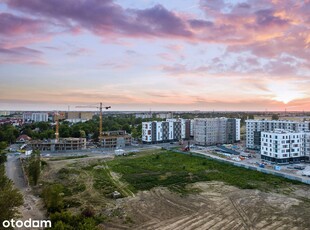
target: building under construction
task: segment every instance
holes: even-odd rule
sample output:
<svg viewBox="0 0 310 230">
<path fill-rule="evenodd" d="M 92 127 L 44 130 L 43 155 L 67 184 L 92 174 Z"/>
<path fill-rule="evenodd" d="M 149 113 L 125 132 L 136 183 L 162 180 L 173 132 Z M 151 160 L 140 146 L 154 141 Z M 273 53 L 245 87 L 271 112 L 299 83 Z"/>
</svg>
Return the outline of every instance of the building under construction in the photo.
<svg viewBox="0 0 310 230">
<path fill-rule="evenodd" d="M 61 151 L 80 150 L 86 149 L 86 138 L 61 138 L 57 139 L 45 140 L 32 140 L 26 144 L 30 145 L 33 150 L 48 151 L 54 152 Z"/>
<path fill-rule="evenodd" d="M 123 148 L 126 146 L 132 145 L 131 144 L 131 139 L 132 139 L 130 134 L 127 134 L 125 130 L 120 130 L 116 131 L 112 131 L 104 132 L 101 140 L 102 146 L 100 147 L 107 148 Z"/>
</svg>

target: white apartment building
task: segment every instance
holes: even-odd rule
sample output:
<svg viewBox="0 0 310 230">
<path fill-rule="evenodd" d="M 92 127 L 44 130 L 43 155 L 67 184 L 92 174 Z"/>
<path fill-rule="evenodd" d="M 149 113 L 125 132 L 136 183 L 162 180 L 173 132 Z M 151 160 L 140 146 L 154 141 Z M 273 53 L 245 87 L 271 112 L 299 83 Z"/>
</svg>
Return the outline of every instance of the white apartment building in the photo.
<svg viewBox="0 0 310 230">
<path fill-rule="evenodd" d="M 310 149 L 310 133 L 301 131 L 293 131 L 280 129 L 276 129 L 273 131 L 265 132 L 261 132 L 261 158 L 268 161 L 279 163 L 288 163 L 293 162 L 291 163 L 297 162 L 304 161 L 306 157 L 309 157 Z"/>
<path fill-rule="evenodd" d="M 185 139 L 189 138 L 190 129 L 190 122 L 189 120 L 179 119 L 168 119 L 165 121 L 160 121 L 142 122 L 142 141 L 145 143 L 154 143 L 163 142 L 174 141 L 178 141 L 181 139 Z"/>
<path fill-rule="evenodd" d="M 190 133 L 190 128 L 191 128 L 190 126 L 191 120 L 182 119 L 178 118 L 179 119 L 166 119 L 166 121 L 171 122 L 181 122 L 181 138 L 184 139 L 189 139 Z"/>
<path fill-rule="evenodd" d="M 261 145 L 261 132 L 266 132 L 273 131 L 277 129 L 289 130 L 297 132 L 302 132 L 309 131 L 310 129 L 310 123 L 309 121 L 303 122 L 296 121 L 276 120 L 246 120 L 246 147 L 252 149 L 260 149 Z"/>
<path fill-rule="evenodd" d="M 196 144 L 206 146 L 211 145 L 231 143 L 235 143 L 236 141 L 240 141 L 240 119 L 228 118 L 223 117 L 219 118 L 200 118 L 194 119 L 194 128 L 195 126 L 194 135 L 194 139 Z"/>
<path fill-rule="evenodd" d="M 194 131 L 195 129 L 194 124 L 194 120 L 190 120 L 190 136 L 193 137 L 194 135 Z"/>
<path fill-rule="evenodd" d="M 241 119 L 235 119 L 236 121 L 236 141 L 240 141 L 241 140 L 240 131 L 241 123 Z"/>
<path fill-rule="evenodd" d="M 26 122 L 47 122 L 48 120 L 48 113 L 33 113 L 29 112 L 31 113 L 24 113 L 23 116 L 23 121 Z"/>
</svg>

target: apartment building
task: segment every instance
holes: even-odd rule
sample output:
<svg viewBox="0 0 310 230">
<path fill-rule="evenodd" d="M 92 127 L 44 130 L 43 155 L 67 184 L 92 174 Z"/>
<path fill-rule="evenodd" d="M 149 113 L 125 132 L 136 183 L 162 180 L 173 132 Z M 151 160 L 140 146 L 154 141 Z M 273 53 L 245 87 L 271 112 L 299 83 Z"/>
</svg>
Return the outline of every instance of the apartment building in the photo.
<svg viewBox="0 0 310 230">
<path fill-rule="evenodd" d="M 266 132 L 273 131 L 276 129 L 289 130 L 297 132 L 302 132 L 309 131 L 310 129 L 310 122 L 308 121 L 302 122 L 298 121 L 278 120 L 246 120 L 246 147 L 252 149 L 257 149 L 259 150 L 261 146 L 261 132 Z"/>
<path fill-rule="evenodd" d="M 137 113 L 135 114 L 135 118 L 142 118 L 143 119 L 152 118 L 153 116 L 151 112 L 147 112 L 149 113 Z"/>
<path fill-rule="evenodd" d="M 173 118 L 173 113 L 169 112 L 170 113 L 158 113 L 156 114 L 156 118 L 165 119 L 169 119 Z"/>
<path fill-rule="evenodd" d="M 227 118 L 221 117 L 223 118 L 200 118 L 194 119 L 194 128 L 195 126 L 194 135 L 194 139 L 196 144 L 206 146 L 219 144 L 234 143 L 240 140 L 240 119 Z"/>
<path fill-rule="evenodd" d="M 73 111 L 69 111 L 71 112 L 66 112 L 66 113 L 65 117 L 67 121 L 74 123 L 80 122 L 84 122 L 92 119 L 93 117 L 93 112 L 83 112 Z"/>
<path fill-rule="evenodd" d="M 102 147 L 105 148 L 123 148 L 126 146 L 127 146 L 131 145 L 131 142 L 132 138 L 130 134 L 127 134 L 125 130 L 119 130 L 117 131 L 108 131 L 103 133 L 102 142 Z"/>
<path fill-rule="evenodd" d="M 261 132 L 261 158 L 268 161 L 279 163 L 279 164 L 284 163 L 293 163 L 303 161 L 307 158 L 309 158 L 310 148 L 310 132 L 297 131 L 293 131 L 280 129 L 276 129 L 273 131 Z"/>
<path fill-rule="evenodd" d="M 23 120 L 24 124 L 26 122 L 47 122 L 48 120 L 48 113 L 41 113 L 25 112 L 27 113 L 23 113 Z"/>
<path fill-rule="evenodd" d="M 180 119 L 168 119 L 165 121 L 160 121 L 142 122 L 142 139 L 143 143 L 156 143 L 174 141 L 178 141 L 181 139 L 189 139 L 190 135 L 190 120 Z"/>
</svg>

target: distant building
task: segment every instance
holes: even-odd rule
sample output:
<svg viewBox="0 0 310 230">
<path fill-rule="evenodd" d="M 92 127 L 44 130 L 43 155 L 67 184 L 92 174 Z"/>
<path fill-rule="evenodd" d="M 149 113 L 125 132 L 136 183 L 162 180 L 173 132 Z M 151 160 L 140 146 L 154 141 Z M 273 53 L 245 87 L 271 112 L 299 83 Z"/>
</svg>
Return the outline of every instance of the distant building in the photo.
<svg viewBox="0 0 310 230">
<path fill-rule="evenodd" d="M 119 130 L 117 131 L 108 131 L 103 133 L 102 142 L 102 147 L 105 148 L 123 148 L 126 146 L 127 146 L 131 145 L 131 141 L 132 139 L 130 134 L 127 134 L 125 130 Z"/>
<path fill-rule="evenodd" d="M 194 134 L 194 139 L 196 144 L 206 146 L 219 144 L 223 144 L 234 143 L 240 140 L 240 119 L 228 118 L 220 117 L 222 118 L 198 118 L 194 119 L 194 125 L 195 129 Z"/>
<path fill-rule="evenodd" d="M 80 122 L 84 122 L 92 119 L 93 117 L 93 113 L 91 112 L 84 112 L 73 111 L 69 112 L 66 112 L 66 117 L 65 115 L 66 121 L 68 121 L 74 123 Z"/>
<path fill-rule="evenodd" d="M 246 120 L 246 147 L 252 149 L 260 149 L 261 147 L 261 132 L 266 132 L 273 131 L 276 129 L 289 130 L 297 132 L 308 131 L 310 130 L 310 122 L 308 121 L 303 122 L 299 121 L 276 120 Z"/>
<path fill-rule="evenodd" d="M 278 129 L 273 130 L 275 131 L 261 132 L 261 159 L 273 162 L 280 163 L 294 163 L 298 162 L 303 161 L 307 158 L 309 158 L 310 150 L 310 132 L 284 130 Z"/>
<path fill-rule="evenodd" d="M 178 141 L 182 139 L 189 139 L 190 137 L 190 120 L 180 119 L 168 119 L 165 121 L 160 121 L 142 122 L 142 141 L 145 143 L 156 143 L 174 141 Z"/>
<path fill-rule="evenodd" d="M 26 112 L 27 113 L 23 113 L 23 119 L 24 123 L 31 122 L 47 122 L 48 120 L 48 113 Z"/>
<path fill-rule="evenodd" d="M 16 140 L 16 142 L 24 143 L 29 141 L 32 139 L 30 137 L 24 134 L 20 135 Z"/>
<path fill-rule="evenodd" d="M 8 116 L 12 113 L 10 111 L 0 111 L 0 116 Z"/>
<path fill-rule="evenodd" d="M 165 119 L 169 119 L 173 118 L 173 114 L 170 112 L 166 113 L 160 113 L 156 114 L 156 118 Z"/>
<path fill-rule="evenodd" d="M 135 116 L 137 118 L 147 119 L 148 118 L 152 118 L 152 113 L 136 113 Z"/>
<path fill-rule="evenodd" d="M 13 125 L 14 126 L 19 126 L 23 124 L 23 120 L 18 118 L 3 118 L 5 119 L 0 119 L 0 125 L 9 124 Z"/>
<path fill-rule="evenodd" d="M 48 151 L 53 151 L 51 152 L 60 151 L 80 150 L 86 149 L 86 138 L 60 138 L 57 142 L 55 139 L 49 140 L 34 140 L 30 141 L 28 145 L 30 145 L 31 146 L 33 150 Z"/>
</svg>

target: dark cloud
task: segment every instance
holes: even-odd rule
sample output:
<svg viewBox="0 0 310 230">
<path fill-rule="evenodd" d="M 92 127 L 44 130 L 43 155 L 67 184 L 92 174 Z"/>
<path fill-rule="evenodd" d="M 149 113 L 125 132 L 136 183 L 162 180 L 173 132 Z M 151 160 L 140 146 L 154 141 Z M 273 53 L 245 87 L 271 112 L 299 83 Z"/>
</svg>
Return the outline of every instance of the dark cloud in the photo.
<svg viewBox="0 0 310 230">
<path fill-rule="evenodd" d="M 208 27 L 206 28 L 211 27 L 212 27 L 214 23 L 210 21 L 201 20 L 195 19 L 190 20 L 188 21 L 190 25 L 192 28 L 196 28 L 198 29 Z"/>
<path fill-rule="evenodd" d="M 65 0 L 67 1 L 57 0 L 42 1 L 34 0 L 23 1 L 15 0 L 8 0 L 7 2 L 10 7 L 41 16 L 46 17 L 72 27 L 81 27 L 84 29 L 90 30 L 97 34 L 106 36 L 110 33 L 123 34 L 130 36 L 186 36 L 191 36 L 191 32 L 186 29 L 185 24 L 181 18 L 180 18 L 172 12 L 159 5 L 143 10 L 125 9 L 110 0 L 90 0 L 86 1 L 76 0 Z"/>
<path fill-rule="evenodd" d="M 29 19 L 30 18 L 16 16 L 12 14 L 8 13 L 0 13 L 0 38 L 6 36 L 18 35 L 28 33 L 36 33 L 41 32 L 43 31 L 43 27 L 44 25 L 42 21 Z"/>
</svg>

